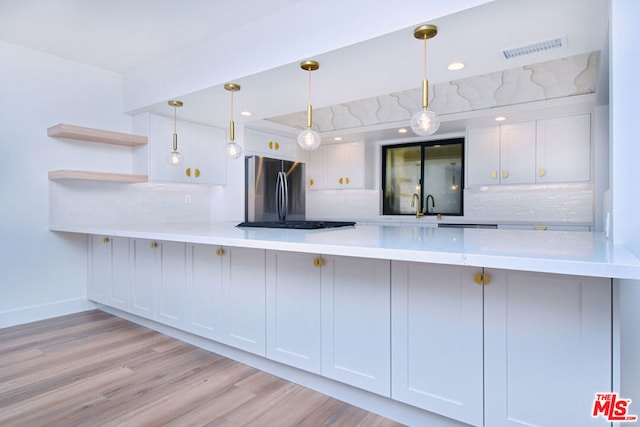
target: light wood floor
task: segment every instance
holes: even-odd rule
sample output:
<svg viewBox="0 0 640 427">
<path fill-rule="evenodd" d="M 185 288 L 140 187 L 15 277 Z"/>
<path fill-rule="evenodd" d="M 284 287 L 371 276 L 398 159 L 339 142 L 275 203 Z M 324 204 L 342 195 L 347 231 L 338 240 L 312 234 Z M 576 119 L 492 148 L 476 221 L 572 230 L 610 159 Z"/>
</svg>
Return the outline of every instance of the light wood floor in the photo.
<svg viewBox="0 0 640 427">
<path fill-rule="evenodd" d="M 0 426 L 11 426 L 279 426 L 401 426 L 389 420 L 247 366 L 100 311 L 94 310 L 0 330 Z"/>
</svg>

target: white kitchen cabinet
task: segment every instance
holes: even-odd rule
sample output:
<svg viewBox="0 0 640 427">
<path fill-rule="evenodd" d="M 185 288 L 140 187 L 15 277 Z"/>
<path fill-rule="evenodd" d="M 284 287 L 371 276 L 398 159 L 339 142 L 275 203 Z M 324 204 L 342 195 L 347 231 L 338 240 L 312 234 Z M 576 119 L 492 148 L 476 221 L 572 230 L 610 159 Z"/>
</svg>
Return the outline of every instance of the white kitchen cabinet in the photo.
<svg viewBox="0 0 640 427">
<path fill-rule="evenodd" d="M 161 273 L 156 294 L 156 320 L 162 323 L 178 328 L 184 328 L 185 324 L 186 306 L 186 244 L 181 242 L 165 242 L 160 243 L 159 249 L 161 253 L 160 260 L 160 269 Z"/>
<path fill-rule="evenodd" d="M 177 120 L 176 130 L 178 137 L 178 151 L 183 154 L 183 162 L 178 165 L 169 165 L 166 160 L 173 147 L 173 141 L 174 119 L 156 115 L 150 115 L 149 124 L 149 180 L 185 183 L 215 184 L 222 185 L 226 184 L 227 161 L 223 153 L 223 147 L 226 142 L 224 129 L 222 129 L 184 121 Z"/>
<path fill-rule="evenodd" d="M 366 178 L 365 174 L 366 164 L 366 151 L 364 142 L 354 142 L 350 143 L 342 143 L 321 145 L 318 149 L 313 151 L 308 154 L 307 188 L 311 190 L 338 189 L 362 189 L 366 187 Z"/>
<path fill-rule="evenodd" d="M 525 122 L 511 125 L 480 127 L 482 128 L 468 128 L 466 145 L 467 159 L 465 164 L 467 171 L 467 186 L 475 186 L 505 184 L 522 184 L 535 182 L 536 122 Z"/>
<path fill-rule="evenodd" d="M 483 288 L 474 282 L 474 275 L 482 271 L 478 268 L 393 261 L 392 266 L 392 331 L 392 398 L 429 411 L 473 425 L 482 425 L 483 419 Z"/>
<path fill-rule="evenodd" d="M 187 301 L 186 330 L 195 334 L 222 342 L 223 316 L 222 304 L 223 286 L 223 273 L 224 249 L 210 245 L 188 244 L 186 261 L 187 287 L 186 295 Z"/>
<path fill-rule="evenodd" d="M 89 261 L 88 296 L 90 300 L 123 310 L 128 310 L 130 281 L 129 256 L 129 239 L 121 237 L 101 236 L 89 236 Z"/>
<path fill-rule="evenodd" d="M 390 338 L 390 261 L 349 257 L 326 256 L 322 271 L 322 375 L 384 396 L 390 396 Z"/>
<path fill-rule="evenodd" d="M 536 180 L 540 183 L 590 181 L 591 161 L 590 114 L 584 114 L 537 121 L 537 153 L 536 157 L 537 175 Z"/>
<path fill-rule="evenodd" d="M 223 342 L 227 344 L 265 357 L 265 322 L 265 301 L 266 297 L 265 282 L 265 250 L 239 247 L 228 248 L 224 247 L 223 286 Z"/>
<path fill-rule="evenodd" d="M 321 373 L 321 272 L 317 260 L 320 258 L 312 254 L 289 252 L 267 251 L 266 286 L 266 315 L 267 321 L 266 354 L 268 358 L 315 373 Z"/>
<path fill-rule="evenodd" d="M 245 151 L 246 155 L 257 155 L 280 159 L 295 161 L 297 157 L 297 142 L 294 138 L 273 133 L 249 128 L 245 128 L 244 137 Z"/>
<path fill-rule="evenodd" d="M 485 426 L 589 426 L 608 425 L 603 418 L 592 418 L 591 414 L 595 393 L 611 391 L 611 287 L 608 279 L 501 270 L 486 270 L 491 282 L 485 287 Z"/>
<path fill-rule="evenodd" d="M 153 240 L 143 239 L 131 239 L 132 251 L 131 273 L 132 277 L 132 285 L 131 289 L 129 311 L 142 317 L 154 320 L 155 318 L 156 292 L 161 279 L 161 254 L 160 243 Z"/>
</svg>

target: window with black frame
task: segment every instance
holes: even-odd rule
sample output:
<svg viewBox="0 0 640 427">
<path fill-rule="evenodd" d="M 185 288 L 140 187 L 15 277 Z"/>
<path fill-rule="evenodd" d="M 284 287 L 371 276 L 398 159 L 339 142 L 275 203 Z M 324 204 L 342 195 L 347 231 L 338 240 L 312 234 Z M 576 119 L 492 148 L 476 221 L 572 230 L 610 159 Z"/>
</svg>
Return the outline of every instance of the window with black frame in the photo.
<svg viewBox="0 0 640 427">
<path fill-rule="evenodd" d="M 382 146 L 382 179 L 383 215 L 414 215 L 418 212 L 427 215 L 463 215 L 463 202 L 464 150 L 464 138 Z"/>
</svg>

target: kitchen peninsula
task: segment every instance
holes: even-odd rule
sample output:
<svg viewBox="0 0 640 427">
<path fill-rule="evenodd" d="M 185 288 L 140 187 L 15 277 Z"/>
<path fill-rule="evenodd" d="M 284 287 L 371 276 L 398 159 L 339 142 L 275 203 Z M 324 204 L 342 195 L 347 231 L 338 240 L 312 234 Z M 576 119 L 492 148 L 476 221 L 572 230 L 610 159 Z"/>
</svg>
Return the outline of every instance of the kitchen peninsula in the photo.
<svg viewBox="0 0 640 427">
<path fill-rule="evenodd" d="M 160 224 L 52 226 L 51 230 L 89 234 L 89 298 L 110 312 L 410 425 L 458 426 L 463 425 L 499 425 L 514 417 L 538 425 L 559 424 L 604 425 L 604 420 L 590 417 L 594 394 L 610 390 L 614 362 L 616 287 L 611 278 L 640 279 L 640 260 L 599 233 L 583 232 L 475 229 L 377 225 L 359 225 L 337 229 L 304 230 L 239 228 L 235 222 L 180 222 Z M 568 398 L 555 404 L 543 396 L 552 387 Z"/>
</svg>

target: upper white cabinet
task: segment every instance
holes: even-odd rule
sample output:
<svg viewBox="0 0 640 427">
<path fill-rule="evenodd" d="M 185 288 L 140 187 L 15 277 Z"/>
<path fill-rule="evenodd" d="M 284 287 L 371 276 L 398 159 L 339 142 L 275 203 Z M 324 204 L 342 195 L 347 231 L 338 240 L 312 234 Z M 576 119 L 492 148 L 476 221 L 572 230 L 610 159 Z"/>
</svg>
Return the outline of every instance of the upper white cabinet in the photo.
<svg viewBox="0 0 640 427">
<path fill-rule="evenodd" d="M 502 270 L 486 270 L 491 282 L 484 288 L 485 410 L 485 425 L 502 427 L 541 426 L 596 426 L 609 425 L 604 419 L 591 417 L 595 393 L 611 391 L 611 287 L 608 279 L 603 279 Z"/>
<path fill-rule="evenodd" d="M 249 128 L 245 128 L 244 135 L 245 155 L 258 155 L 287 160 L 296 160 L 297 154 L 297 143 L 295 139 L 290 137 L 280 135 L 273 133 Z"/>
<path fill-rule="evenodd" d="M 467 186 L 480 186 L 502 184 L 522 184 L 585 181 L 590 181 L 591 159 L 590 114 L 579 115 L 498 126 L 467 128 L 466 155 Z"/>
<path fill-rule="evenodd" d="M 483 270 L 476 268 L 393 261 L 392 266 L 392 385 L 391 398 L 473 425 L 482 425 L 483 419 L 483 287 L 474 282 L 475 275 Z"/>
<path fill-rule="evenodd" d="M 590 181 L 591 161 L 590 114 L 565 117 L 537 121 L 537 154 L 536 158 L 537 172 L 536 181 L 542 183 L 580 181 Z"/>
<path fill-rule="evenodd" d="M 227 160 L 223 153 L 223 147 L 226 142 L 224 130 L 217 128 L 184 121 L 177 121 L 176 130 L 178 137 L 178 150 L 185 157 L 182 163 L 174 166 L 167 163 L 166 159 L 173 147 L 173 141 L 174 119 L 156 115 L 149 115 L 149 180 L 188 183 L 215 184 L 222 185 L 226 184 Z"/>
<path fill-rule="evenodd" d="M 312 190 L 337 189 L 364 189 L 368 184 L 366 180 L 367 153 L 364 141 L 363 142 L 344 143 L 322 145 L 316 150 L 308 153 L 307 160 L 307 189 Z"/>
</svg>

